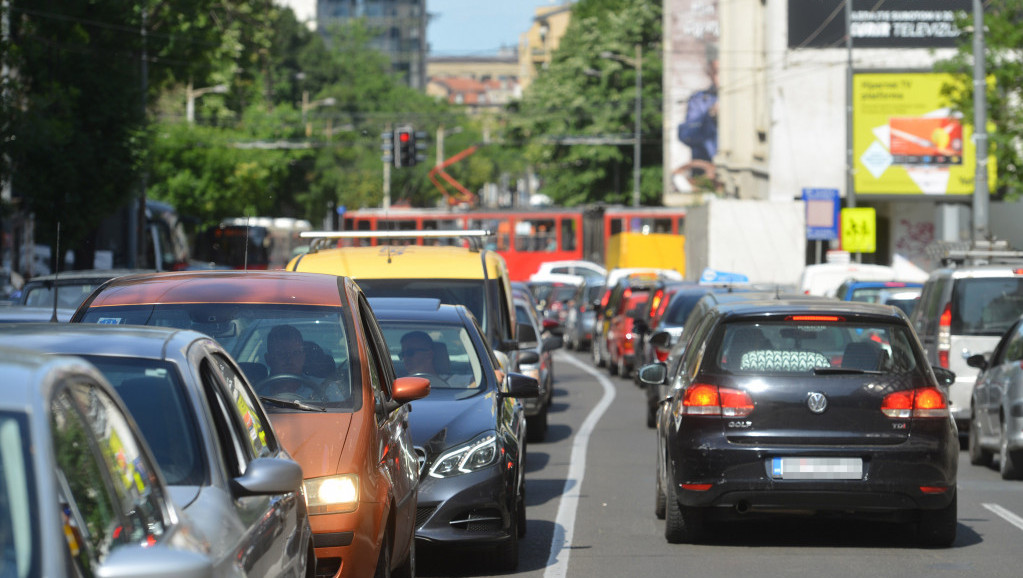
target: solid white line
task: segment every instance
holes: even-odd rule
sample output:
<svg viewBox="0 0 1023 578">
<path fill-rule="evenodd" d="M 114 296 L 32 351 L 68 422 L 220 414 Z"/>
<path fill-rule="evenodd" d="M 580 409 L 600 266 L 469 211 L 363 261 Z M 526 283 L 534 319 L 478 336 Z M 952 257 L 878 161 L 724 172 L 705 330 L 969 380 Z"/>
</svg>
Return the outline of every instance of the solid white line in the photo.
<svg viewBox="0 0 1023 578">
<path fill-rule="evenodd" d="M 1019 529 L 1023 531 L 1023 518 L 997 504 L 986 503 L 982 503 L 982 506 L 1005 520 Z"/>
<path fill-rule="evenodd" d="M 601 385 L 604 391 L 603 396 L 584 421 L 573 439 L 570 462 L 556 518 L 550 553 L 543 578 L 563 578 L 567 576 L 568 565 L 576 515 L 585 471 L 586 455 L 590 436 L 595 426 L 615 398 L 616 389 L 609 379 L 596 368 L 584 364 L 572 356 L 559 354 L 556 360 L 568 362 L 593 375 Z"/>
</svg>

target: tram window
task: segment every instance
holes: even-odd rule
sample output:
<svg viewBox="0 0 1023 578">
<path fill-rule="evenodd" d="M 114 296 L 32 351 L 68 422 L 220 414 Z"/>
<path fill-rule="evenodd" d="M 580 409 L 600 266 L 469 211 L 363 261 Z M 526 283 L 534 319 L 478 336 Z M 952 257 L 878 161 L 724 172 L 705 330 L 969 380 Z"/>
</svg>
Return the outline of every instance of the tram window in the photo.
<svg viewBox="0 0 1023 578">
<path fill-rule="evenodd" d="M 553 219 L 538 219 L 534 220 L 524 219 L 517 222 L 515 228 L 515 247 L 517 251 L 557 251 L 555 223 Z"/>
<path fill-rule="evenodd" d="M 561 245 L 560 249 L 564 251 L 574 251 L 576 248 L 576 221 L 572 219 L 566 218 L 561 220 Z"/>
<path fill-rule="evenodd" d="M 612 218 L 609 222 L 609 229 L 610 235 L 614 235 L 623 232 L 623 220 L 619 218 Z"/>
<path fill-rule="evenodd" d="M 672 224 L 670 219 L 665 218 L 663 219 L 653 219 L 653 233 L 672 233 Z"/>
</svg>

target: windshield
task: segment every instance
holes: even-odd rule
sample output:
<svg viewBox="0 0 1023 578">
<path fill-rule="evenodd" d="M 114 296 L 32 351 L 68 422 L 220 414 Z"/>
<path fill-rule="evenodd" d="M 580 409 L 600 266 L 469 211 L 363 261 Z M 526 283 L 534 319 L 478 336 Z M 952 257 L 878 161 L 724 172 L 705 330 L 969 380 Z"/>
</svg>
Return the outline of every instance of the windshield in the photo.
<svg viewBox="0 0 1023 578">
<path fill-rule="evenodd" d="M 1001 336 L 1023 312 L 1023 277 L 993 277 L 960 279 L 955 283 L 952 299 L 952 308 L 951 333 L 957 335 L 976 335 Z"/>
<path fill-rule="evenodd" d="M 169 485 L 200 485 L 208 482 L 206 455 L 198 436 L 199 431 L 194 409 L 176 367 L 169 362 L 157 360 L 108 356 L 85 356 L 87 360 L 94 364 L 117 391 L 140 428 Z"/>
<path fill-rule="evenodd" d="M 336 307 L 268 304 L 195 303 L 187 304 L 118 306 L 90 309 L 83 318 L 83 322 L 147 325 L 197 330 L 217 340 L 238 363 L 259 396 L 306 403 L 322 410 L 346 413 L 358 410 L 362 404 L 362 388 L 352 386 L 348 335 L 345 329 L 343 309 Z M 290 411 L 294 409 L 268 403 L 267 412 Z"/>
<path fill-rule="evenodd" d="M 391 320 L 379 320 L 397 376 L 422 375 L 431 379 L 431 389 L 449 389 L 478 390 L 483 382 L 483 366 L 480 353 L 476 350 L 469 332 L 461 325 L 440 325 L 434 322 L 429 323 Z"/>
<path fill-rule="evenodd" d="M 360 278 L 356 281 L 367 297 L 419 297 L 439 299 L 442 304 L 465 305 L 474 315 L 482 327 L 488 327 L 485 303 L 486 299 L 484 280 L 430 279 L 364 279 Z"/>
<path fill-rule="evenodd" d="M 58 308 L 76 309 L 91 293 L 102 281 L 95 282 L 84 282 L 80 284 L 60 284 L 57 289 L 58 301 Z M 45 285 L 26 286 L 24 301 L 25 306 L 40 307 L 53 307 L 54 295 L 52 282 Z"/>
<path fill-rule="evenodd" d="M 886 373 L 907 373 L 922 365 L 914 354 L 913 339 L 908 326 L 881 323 L 823 322 L 764 322 L 745 321 L 728 323 L 717 330 L 718 336 L 710 340 L 709 368 L 740 374 L 779 373 L 798 373 L 809 374 L 816 370 L 835 368 L 853 371 L 880 371 Z"/>
<path fill-rule="evenodd" d="M 40 543 L 36 522 L 39 518 L 36 505 L 35 486 L 32 459 L 33 454 L 28 432 L 26 415 L 17 413 L 0 412 L 0 576 L 21 577 L 39 575 Z"/>
</svg>

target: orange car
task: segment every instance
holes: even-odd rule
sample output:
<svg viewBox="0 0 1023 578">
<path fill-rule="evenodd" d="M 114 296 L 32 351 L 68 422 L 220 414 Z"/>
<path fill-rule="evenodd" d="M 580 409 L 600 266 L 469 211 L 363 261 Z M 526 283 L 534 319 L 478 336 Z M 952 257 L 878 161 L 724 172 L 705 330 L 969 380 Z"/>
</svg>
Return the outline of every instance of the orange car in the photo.
<svg viewBox="0 0 1023 578">
<path fill-rule="evenodd" d="M 323 274 L 276 271 L 196 271 L 125 276 L 105 284 L 86 300 L 75 313 L 72 322 L 169 326 L 199 330 L 215 338 L 233 355 L 256 390 L 285 449 L 301 464 L 317 561 L 317 576 L 329 576 L 414 575 L 415 561 L 414 536 L 418 489 L 418 463 L 408 431 L 408 402 L 429 394 L 429 380 L 417 377 L 396 378 L 387 346 L 363 293 L 350 278 Z"/>
</svg>

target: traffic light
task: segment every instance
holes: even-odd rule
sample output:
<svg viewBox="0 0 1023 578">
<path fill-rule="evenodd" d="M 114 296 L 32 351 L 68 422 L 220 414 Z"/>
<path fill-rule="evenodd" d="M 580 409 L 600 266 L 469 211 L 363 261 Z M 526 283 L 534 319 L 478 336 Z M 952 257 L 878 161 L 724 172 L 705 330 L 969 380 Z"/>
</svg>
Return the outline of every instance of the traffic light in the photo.
<svg viewBox="0 0 1023 578">
<path fill-rule="evenodd" d="M 415 133 L 412 128 L 407 126 L 398 128 L 394 131 L 394 146 L 393 150 L 394 166 L 399 168 L 404 167 L 410 167 L 415 165 L 417 161 Z"/>
</svg>

